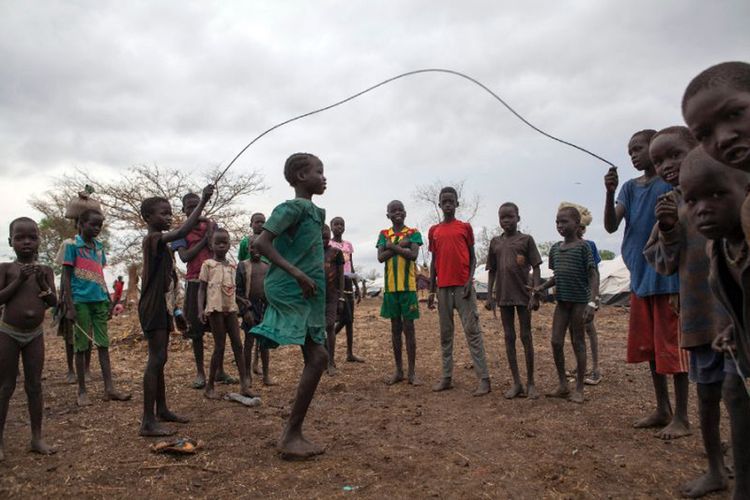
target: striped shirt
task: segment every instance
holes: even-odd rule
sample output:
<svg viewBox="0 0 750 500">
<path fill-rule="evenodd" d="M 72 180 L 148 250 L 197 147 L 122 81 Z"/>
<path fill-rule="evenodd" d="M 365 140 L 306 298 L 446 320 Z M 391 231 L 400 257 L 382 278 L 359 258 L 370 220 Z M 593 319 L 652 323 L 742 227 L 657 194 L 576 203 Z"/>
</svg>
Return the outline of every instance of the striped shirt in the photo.
<svg viewBox="0 0 750 500">
<path fill-rule="evenodd" d="M 72 267 L 71 286 L 72 296 L 74 303 L 85 303 L 105 301 L 109 301 L 108 289 L 104 278 L 103 269 L 106 264 L 106 258 L 102 244 L 99 240 L 93 239 L 93 248 L 87 245 L 80 235 L 76 235 L 72 242 L 65 245 L 63 265 Z"/>
<path fill-rule="evenodd" d="M 580 303 L 589 303 L 591 293 L 589 281 L 589 270 L 595 266 L 591 250 L 588 244 L 583 240 L 571 247 L 562 248 L 562 242 L 555 243 L 550 250 L 549 257 L 549 268 L 554 271 L 555 283 L 555 297 L 557 301 Z"/>
<path fill-rule="evenodd" d="M 394 255 L 385 262 L 384 292 L 394 292 L 417 291 L 416 276 L 416 263 L 399 255 Z M 399 232 L 395 232 L 392 228 L 382 230 L 379 234 L 376 246 L 382 249 L 389 242 L 396 244 L 407 238 L 411 243 L 415 243 L 420 246 L 423 244 L 422 237 L 418 230 L 404 226 Z"/>
</svg>

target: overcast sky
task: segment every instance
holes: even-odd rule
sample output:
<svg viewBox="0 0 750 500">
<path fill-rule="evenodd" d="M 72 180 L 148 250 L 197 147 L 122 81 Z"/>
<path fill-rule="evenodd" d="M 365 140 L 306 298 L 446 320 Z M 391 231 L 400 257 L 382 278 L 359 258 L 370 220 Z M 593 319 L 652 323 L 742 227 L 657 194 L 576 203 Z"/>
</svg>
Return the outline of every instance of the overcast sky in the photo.
<svg viewBox="0 0 750 500">
<path fill-rule="evenodd" d="M 0 5 L 0 190 L 0 238 L 7 239 L 7 223 L 16 216 L 34 214 L 26 199 L 45 190 L 54 176 L 81 166 L 104 176 L 140 163 L 200 171 L 228 162 L 251 138 L 277 122 L 338 100 L 395 74 L 419 68 L 440 67 L 462 71 L 482 81 L 540 128 L 590 149 L 620 166 L 622 181 L 635 175 L 625 150 L 632 131 L 681 124 L 679 104 L 685 86 L 699 71 L 717 62 L 749 58 L 749 1 L 579 1 L 557 2 L 440 1 L 192 2 L 33 2 L 4 0 Z M 603 248 L 619 251 L 621 234 L 607 235 L 602 227 L 604 163 L 534 133 L 478 88 L 454 76 L 428 74 L 397 81 L 348 104 L 279 129 L 256 143 L 235 165 L 236 170 L 262 170 L 270 190 L 245 202 L 250 209 L 267 212 L 292 194 L 281 173 L 287 155 L 300 150 L 317 154 L 325 164 L 329 191 L 315 201 L 332 216 L 344 215 L 360 267 L 377 267 L 374 245 L 378 230 L 388 225 L 384 207 L 393 198 L 403 199 L 408 210 L 407 224 L 424 222 L 426 212 L 414 204 L 411 193 L 418 184 L 466 179 L 466 189 L 483 201 L 474 226 L 496 225 L 498 204 L 512 200 L 520 206 L 523 227 L 539 241 L 559 239 L 554 223 L 557 204 L 564 199 L 588 206 L 596 217 L 587 235 Z"/>
</svg>

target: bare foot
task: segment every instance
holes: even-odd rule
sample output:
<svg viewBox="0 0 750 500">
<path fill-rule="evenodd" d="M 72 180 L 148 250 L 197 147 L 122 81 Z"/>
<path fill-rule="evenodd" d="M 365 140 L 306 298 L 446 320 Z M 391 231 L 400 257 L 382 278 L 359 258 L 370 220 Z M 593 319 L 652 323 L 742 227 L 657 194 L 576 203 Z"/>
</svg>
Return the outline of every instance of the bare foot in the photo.
<svg viewBox="0 0 750 500">
<path fill-rule="evenodd" d="M 77 397 L 77 405 L 80 407 L 91 406 L 92 404 L 89 399 L 87 395 L 87 393 L 79 393 Z"/>
<path fill-rule="evenodd" d="M 283 460 L 303 460 L 318 455 L 323 454 L 325 449 L 309 441 L 300 434 L 295 436 L 284 436 L 278 446 L 279 451 Z"/>
<path fill-rule="evenodd" d="M 272 386 L 276 385 L 276 382 L 269 376 L 264 376 L 263 379 L 263 384 L 266 386 Z"/>
<path fill-rule="evenodd" d="M 257 375 L 262 375 L 262 369 L 260 365 L 256 362 L 253 366 L 253 373 Z"/>
<path fill-rule="evenodd" d="M 481 379 L 478 384 L 477 388 L 475 390 L 471 395 L 476 397 L 485 395 L 491 393 L 491 387 L 489 379 Z"/>
<path fill-rule="evenodd" d="M 219 393 L 214 389 L 216 388 L 209 388 L 207 387 L 204 392 L 204 397 L 211 400 L 217 400 L 221 399 L 221 397 Z"/>
<path fill-rule="evenodd" d="M 404 380 L 404 377 L 402 372 L 396 371 L 390 378 L 385 380 L 386 385 L 393 385 L 400 382 Z"/>
<path fill-rule="evenodd" d="M 546 394 L 546 397 L 557 398 L 561 398 L 565 399 L 570 396 L 570 392 L 569 388 L 565 385 L 561 385 L 554 391 Z"/>
<path fill-rule="evenodd" d="M 65 379 L 65 383 L 68 384 L 75 384 L 77 380 L 76 375 L 74 372 L 68 372 Z"/>
<path fill-rule="evenodd" d="M 531 383 L 527 385 L 527 398 L 530 399 L 537 399 L 539 398 L 539 394 L 536 388 L 535 389 L 535 385 Z"/>
<path fill-rule="evenodd" d="M 51 455 L 56 453 L 55 449 L 45 443 L 43 439 L 39 439 L 37 440 L 32 440 L 30 446 L 30 451 L 40 454 L 45 455 Z"/>
<path fill-rule="evenodd" d="M 652 414 L 642 418 L 634 423 L 633 424 L 633 428 L 646 428 L 663 427 L 669 424 L 671 419 L 671 413 L 663 413 L 657 410 Z"/>
<path fill-rule="evenodd" d="M 522 385 L 520 384 L 514 384 L 509 390 L 505 392 L 504 397 L 507 399 L 511 399 L 524 395 L 524 390 Z"/>
<path fill-rule="evenodd" d="M 139 435 L 145 437 L 163 437 L 170 436 L 176 434 L 176 431 L 164 427 L 157 423 L 151 424 L 142 424 L 141 429 L 140 427 Z"/>
<path fill-rule="evenodd" d="M 699 498 L 711 492 L 718 491 L 726 489 L 728 484 L 725 476 L 720 474 L 714 474 L 708 471 L 707 473 L 693 480 L 686 483 L 680 487 L 680 493 L 684 496 L 690 498 Z"/>
<path fill-rule="evenodd" d="M 165 410 L 157 414 L 158 419 L 163 422 L 172 422 L 184 424 L 191 422 L 189 418 L 178 415 L 174 413 L 169 410 Z"/>
<path fill-rule="evenodd" d="M 577 404 L 583 404 L 584 402 L 584 398 L 583 391 L 575 390 L 570 394 L 569 401 L 570 401 Z"/>
<path fill-rule="evenodd" d="M 663 440 L 672 440 L 691 435 L 692 433 L 689 427 L 689 423 L 677 418 L 673 418 L 671 422 L 663 429 L 657 432 L 655 436 Z"/>
<path fill-rule="evenodd" d="M 260 397 L 260 395 L 251 391 L 249 387 L 245 387 L 240 390 L 240 394 L 247 397 L 252 398 Z"/>
<path fill-rule="evenodd" d="M 348 354 L 346 360 L 348 362 L 364 363 L 366 361 L 365 360 L 353 354 Z"/>
<path fill-rule="evenodd" d="M 123 393 L 113 390 L 105 394 L 104 401 L 129 401 L 131 398 L 131 394 L 127 393 Z"/>
<path fill-rule="evenodd" d="M 408 383 L 413 386 L 419 386 L 423 385 L 423 382 L 415 375 L 417 374 L 410 374 L 408 377 Z"/>
<path fill-rule="evenodd" d="M 434 385 L 432 389 L 435 392 L 439 392 L 451 389 L 453 388 L 452 382 L 452 378 L 442 378 L 441 381 Z"/>
<path fill-rule="evenodd" d="M 327 372 L 328 376 L 335 376 L 337 373 L 338 372 L 335 366 L 333 365 L 329 365 L 327 369 Z"/>
<path fill-rule="evenodd" d="M 225 385 L 230 385 L 239 383 L 239 379 L 231 376 L 226 373 L 221 373 L 216 376 L 216 382 L 221 383 Z"/>
</svg>

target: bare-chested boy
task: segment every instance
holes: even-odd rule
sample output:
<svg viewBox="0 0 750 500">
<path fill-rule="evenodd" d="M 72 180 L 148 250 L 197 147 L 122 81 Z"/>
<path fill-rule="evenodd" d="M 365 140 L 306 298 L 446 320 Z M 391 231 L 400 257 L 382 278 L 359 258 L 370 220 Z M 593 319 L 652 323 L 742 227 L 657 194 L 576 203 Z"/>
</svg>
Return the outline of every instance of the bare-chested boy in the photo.
<svg viewBox="0 0 750 500">
<path fill-rule="evenodd" d="M 252 234 L 245 236 L 240 240 L 238 252 L 238 261 L 241 262 L 251 258 L 252 252 L 252 242 L 262 233 L 263 227 L 266 221 L 266 217 L 263 213 L 257 212 L 251 215 L 250 225 Z M 261 360 L 259 360 L 262 350 L 259 344 L 256 344 L 254 355 L 252 359 L 252 371 L 256 374 L 260 375 L 263 373 L 260 366 Z M 266 264 L 271 264 L 265 257 L 261 256 L 260 259 Z M 268 356 L 270 350 L 266 349 L 263 355 Z M 250 356 L 247 361 L 250 362 Z"/>
<path fill-rule="evenodd" d="M 343 296 L 344 286 L 344 255 L 340 249 L 331 245 L 331 228 L 325 223 L 322 230 L 322 236 L 324 248 L 324 258 L 326 278 L 326 325 L 328 361 L 327 374 L 333 377 L 337 372 L 335 357 L 336 336 L 335 325 L 339 312 L 345 304 L 346 300 Z"/>
<path fill-rule="evenodd" d="M 23 360 L 25 390 L 27 395 L 32 435 L 31 450 L 41 454 L 52 454 L 55 450 L 45 443 L 42 436 L 43 400 L 41 383 L 44 360 L 44 347 L 43 324 L 46 309 L 55 305 L 57 301 L 54 286 L 54 276 L 51 267 L 37 264 L 36 259 L 40 241 L 37 224 L 30 218 L 22 217 L 11 222 L 9 230 L 9 243 L 16 255 L 16 261 L 0 264 L 0 303 L 3 307 L 2 318 L 0 322 L 0 462 L 5 459 L 3 435 L 11 397 L 15 389 L 20 355 Z"/>
<path fill-rule="evenodd" d="M 240 315 L 242 319 L 242 328 L 245 333 L 244 354 L 248 379 L 248 387 L 252 386 L 251 358 L 256 337 L 250 331 L 253 327 L 262 322 L 267 306 L 264 285 L 264 281 L 270 265 L 263 260 L 257 250 L 253 245 L 253 241 L 258 237 L 254 235 L 248 238 L 248 247 L 249 257 L 238 264 L 236 279 L 236 297 Z M 255 352 L 259 351 L 262 364 L 262 380 L 264 385 L 269 386 L 275 385 L 269 374 L 269 349 L 259 346 Z"/>
</svg>

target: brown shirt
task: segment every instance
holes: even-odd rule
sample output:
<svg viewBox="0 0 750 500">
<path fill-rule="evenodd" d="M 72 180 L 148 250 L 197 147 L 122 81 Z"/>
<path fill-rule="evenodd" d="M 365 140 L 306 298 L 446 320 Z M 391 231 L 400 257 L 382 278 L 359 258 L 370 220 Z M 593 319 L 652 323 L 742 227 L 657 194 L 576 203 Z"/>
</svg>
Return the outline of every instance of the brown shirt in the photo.
<svg viewBox="0 0 750 500">
<path fill-rule="evenodd" d="M 236 303 L 236 287 L 235 283 L 236 271 L 236 266 L 228 262 L 220 262 L 213 259 L 208 259 L 203 262 L 199 275 L 199 281 L 207 283 L 205 311 L 207 314 L 213 312 L 234 312 L 238 311 L 238 307 Z"/>
<path fill-rule="evenodd" d="M 532 268 L 541 265 L 542 259 L 532 236 L 519 232 L 509 237 L 505 233 L 492 239 L 490 245 L 487 261 L 487 269 L 495 274 L 494 292 L 497 305 L 516 305 L 525 306 L 529 304 L 530 294 L 527 288 L 530 282 L 530 273 Z"/>
</svg>

